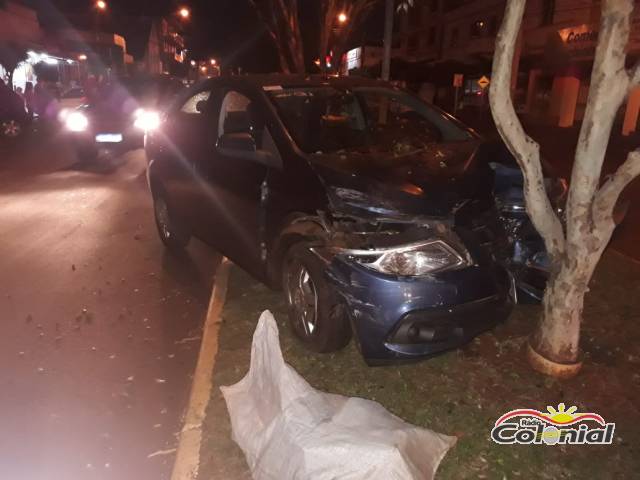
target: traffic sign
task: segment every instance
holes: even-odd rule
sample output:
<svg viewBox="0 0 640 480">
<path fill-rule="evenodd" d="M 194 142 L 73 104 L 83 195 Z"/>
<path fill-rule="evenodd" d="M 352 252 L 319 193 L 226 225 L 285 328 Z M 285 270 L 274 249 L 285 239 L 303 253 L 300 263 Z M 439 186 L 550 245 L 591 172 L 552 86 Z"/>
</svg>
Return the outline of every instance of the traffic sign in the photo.
<svg viewBox="0 0 640 480">
<path fill-rule="evenodd" d="M 463 74 L 454 74 L 453 79 L 453 86 L 456 87 L 462 87 L 463 83 Z"/>
<path fill-rule="evenodd" d="M 479 86 L 483 89 L 484 89 L 490 84 L 490 80 L 486 76 L 482 76 L 477 82 Z"/>
</svg>

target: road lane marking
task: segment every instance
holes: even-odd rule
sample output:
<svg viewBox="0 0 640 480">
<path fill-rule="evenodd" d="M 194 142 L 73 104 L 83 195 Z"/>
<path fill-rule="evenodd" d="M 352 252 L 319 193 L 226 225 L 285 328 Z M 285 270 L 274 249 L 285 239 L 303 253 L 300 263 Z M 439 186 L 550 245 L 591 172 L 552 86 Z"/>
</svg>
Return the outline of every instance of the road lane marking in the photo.
<svg viewBox="0 0 640 480">
<path fill-rule="evenodd" d="M 200 461 L 200 449 L 202 437 L 202 426 L 211 394 L 212 386 L 212 377 L 218 349 L 218 339 L 220 327 L 220 315 L 225 302 L 229 273 L 231 262 L 224 257 L 215 273 L 214 285 L 204 325 L 201 345 L 184 422 L 180 437 L 172 473 L 171 480 L 193 480 L 197 478 Z"/>
</svg>

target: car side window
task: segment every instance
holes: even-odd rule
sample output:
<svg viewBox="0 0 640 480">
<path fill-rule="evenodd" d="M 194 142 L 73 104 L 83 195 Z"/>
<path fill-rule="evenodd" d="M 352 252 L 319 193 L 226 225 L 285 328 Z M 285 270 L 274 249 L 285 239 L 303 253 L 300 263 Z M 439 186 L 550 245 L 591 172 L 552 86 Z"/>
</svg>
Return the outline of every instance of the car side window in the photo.
<svg viewBox="0 0 640 480">
<path fill-rule="evenodd" d="M 272 159 L 272 166 L 281 164 L 281 159 L 278 149 L 262 114 L 250 98 L 236 91 L 230 90 L 222 98 L 218 120 L 218 145 L 225 149 L 228 154 L 230 150 L 236 150 L 239 157 L 248 151 L 267 153 Z"/>
<path fill-rule="evenodd" d="M 252 133 L 252 128 L 249 112 L 249 108 L 251 101 L 245 96 L 235 91 L 228 91 L 224 97 L 221 106 L 218 127 L 218 138 L 224 134 L 239 133 Z"/>
<path fill-rule="evenodd" d="M 181 112 L 189 114 L 201 114 L 204 106 L 208 100 L 211 94 L 211 90 L 205 90 L 197 93 L 189 98 L 183 105 L 180 109 Z"/>
</svg>

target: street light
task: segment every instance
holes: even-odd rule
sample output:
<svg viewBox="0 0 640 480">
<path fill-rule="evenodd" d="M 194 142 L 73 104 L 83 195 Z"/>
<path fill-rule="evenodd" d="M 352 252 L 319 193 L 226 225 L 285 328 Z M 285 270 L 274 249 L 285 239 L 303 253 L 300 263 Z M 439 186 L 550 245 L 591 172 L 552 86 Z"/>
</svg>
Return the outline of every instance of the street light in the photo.
<svg viewBox="0 0 640 480">
<path fill-rule="evenodd" d="M 213 58 L 211 60 L 210 58 L 210 63 L 213 67 L 214 66 L 217 64 L 217 60 Z"/>
<path fill-rule="evenodd" d="M 190 10 L 186 7 L 182 7 L 178 10 L 178 14 L 181 18 L 185 20 L 189 18 L 191 14 Z"/>
<path fill-rule="evenodd" d="M 83 61 L 87 60 L 87 55 L 85 54 L 81 54 L 78 56 L 78 60 Z"/>
<path fill-rule="evenodd" d="M 103 11 L 106 10 L 107 6 L 107 3 L 103 0 L 97 0 L 95 4 L 96 8 Z"/>
<path fill-rule="evenodd" d="M 337 18 L 339 23 L 342 24 L 346 23 L 348 19 L 346 13 L 342 12 L 338 14 Z"/>
<path fill-rule="evenodd" d="M 191 60 L 190 63 L 192 67 L 195 67 L 196 66 L 196 62 L 195 60 Z"/>
</svg>

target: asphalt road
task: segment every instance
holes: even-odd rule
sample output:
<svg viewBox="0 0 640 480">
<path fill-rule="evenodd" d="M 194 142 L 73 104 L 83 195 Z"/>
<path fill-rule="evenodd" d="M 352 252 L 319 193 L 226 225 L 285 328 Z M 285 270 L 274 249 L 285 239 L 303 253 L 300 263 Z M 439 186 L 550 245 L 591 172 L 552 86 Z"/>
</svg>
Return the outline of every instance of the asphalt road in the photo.
<svg viewBox="0 0 640 480">
<path fill-rule="evenodd" d="M 103 158 L 95 166 L 80 168 L 62 139 L 35 134 L 12 148 L 0 148 L 0 479 L 46 480 L 103 479 L 161 479 L 170 477 L 175 448 L 200 343 L 201 329 L 219 257 L 206 247 L 193 241 L 183 259 L 168 255 L 157 238 L 145 176 L 145 162 L 142 150 L 119 157 Z"/>
</svg>

